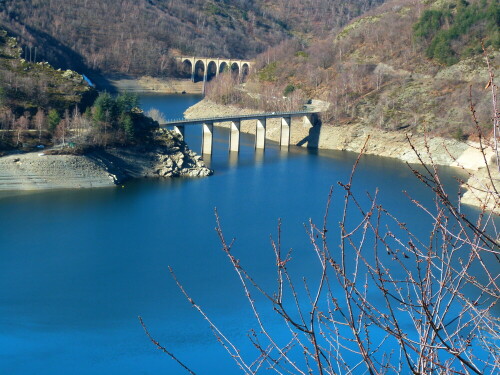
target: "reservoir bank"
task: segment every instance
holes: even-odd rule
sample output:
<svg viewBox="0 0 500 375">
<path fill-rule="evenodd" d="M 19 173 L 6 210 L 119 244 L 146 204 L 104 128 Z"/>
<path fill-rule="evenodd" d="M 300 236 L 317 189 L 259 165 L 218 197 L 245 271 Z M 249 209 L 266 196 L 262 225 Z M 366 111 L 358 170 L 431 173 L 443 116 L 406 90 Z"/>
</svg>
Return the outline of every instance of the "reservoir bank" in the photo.
<svg viewBox="0 0 500 375">
<path fill-rule="evenodd" d="M 253 350 L 247 336 L 248 330 L 256 327 L 237 278 L 226 259 L 215 232 L 214 208 L 218 210 L 227 239 L 235 237 L 233 252 L 256 278 L 271 289 L 275 285 L 274 258 L 269 235 L 276 237 L 278 218 L 282 220 L 282 247 L 294 249 L 290 271 L 314 280 L 318 267 L 304 228 L 309 218 L 321 225 L 330 186 L 335 186 L 330 217 L 331 248 L 336 247 L 343 194 L 336 182 L 348 180 L 357 155 L 351 152 L 291 147 L 288 153 L 270 141 L 264 153 L 253 150 L 253 135 L 243 135 L 240 153 L 236 155 L 227 152 L 228 131 L 223 128 L 216 128 L 213 155 L 206 163 L 216 172 L 210 178 L 138 179 L 115 188 L 22 192 L 0 192 L 0 348 L 0 374 L 85 375 L 185 374 L 184 370 L 150 343 L 137 319 L 140 314 L 154 336 L 199 374 L 236 374 L 239 370 L 213 336 L 207 324 L 180 292 L 167 271 L 170 265 L 194 299 L 246 355 Z M 429 207 L 433 205 L 433 194 L 417 181 L 406 164 L 394 159 L 368 155 L 362 157 L 352 186 L 362 204 L 369 204 L 366 192 L 374 193 L 378 188 L 380 203 L 411 227 L 415 234 L 425 238 L 431 228 L 426 214 L 413 205 L 403 191 Z M 200 97 L 183 95 L 174 98 L 142 95 L 141 100 L 145 110 L 154 106 L 170 117 L 178 117 Z M 461 170 L 443 167 L 440 175 L 449 192 L 457 192 Z M 186 128 L 186 141 L 196 153 L 201 142 L 201 127 Z M 277 323 L 271 308 L 262 303 L 262 315 L 273 329 Z"/>
</svg>

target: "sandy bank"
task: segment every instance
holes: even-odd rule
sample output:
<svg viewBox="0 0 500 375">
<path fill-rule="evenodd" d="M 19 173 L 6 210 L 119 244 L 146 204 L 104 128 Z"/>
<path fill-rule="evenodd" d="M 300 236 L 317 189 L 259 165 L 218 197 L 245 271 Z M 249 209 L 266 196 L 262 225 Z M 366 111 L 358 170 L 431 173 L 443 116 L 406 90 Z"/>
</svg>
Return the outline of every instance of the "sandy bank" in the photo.
<svg viewBox="0 0 500 375">
<path fill-rule="evenodd" d="M 421 134 L 387 131 L 355 124 L 343 126 L 319 125 L 311 126 L 298 117 L 292 120 L 291 133 L 291 144 L 305 147 L 360 152 L 367 138 L 369 137 L 366 153 L 386 157 L 396 158 L 406 162 L 419 164 L 419 158 L 408 141 L 409 139 L 425 163 L 430 163 L 461 168 L 470 174 L 468 191 L 464 196 L 462 203 L 478 206 L 479 200 L 488 201 L 487 208 L 499 212 L 499 199 L 487 198 L 482 191 L 485 184 L 484 174 L 483 170 L 485 166 L 483 155 L 478 151 L 477 144 L 460 142 L 456 140 L 437 137 L 426 138 Z M 218 116 L 255 113 L 255 110 L 243 109 L 232 106 L 222 106 L 205 99 L 188 109 L 185 113 L 185 118 L 213 117 Z M 272 119 L 267 122 L 266 137 L 273 141 L 279 141 L 280 129 L 280 119 Z M 243 121 L 241 125 L 242 132 L 255 134 L 255 121 Z M 500 181 L 500 175 L 496 167 L 492 167 L 494 182 Z M 489 149 L 486 156 L 489 163 L 493 163 L 493 151 Z M 221 123 L 215 125 L 229 127 L 230 123 Z"/>
<path fill-rule="evenodd" d="M 113 186 L 116 182 L 116 176 L 108 171 L 96 161 L 84 156 L 58 155 L 40 155 L 36 153 L 23 154 L 6 156 L 0 158 L 0 190 L 32 190 L 62 188 L 83 188 Z"/>
<path fill-rule="evenodd" d="M 203 86 L 203 82 L 198 82 L 194 83 L 189 80 L 183 79 L 176 79 L 172 78 L 166 79 L 162 79 L 145 76 L 136 79 L 128 78 L 109 78 L 108 80 L 111 85 L 121 92 L 147 93 L 170 94 L 180 94 L 184 93 L 189 94 L 202 94 Z"/>
</svg>

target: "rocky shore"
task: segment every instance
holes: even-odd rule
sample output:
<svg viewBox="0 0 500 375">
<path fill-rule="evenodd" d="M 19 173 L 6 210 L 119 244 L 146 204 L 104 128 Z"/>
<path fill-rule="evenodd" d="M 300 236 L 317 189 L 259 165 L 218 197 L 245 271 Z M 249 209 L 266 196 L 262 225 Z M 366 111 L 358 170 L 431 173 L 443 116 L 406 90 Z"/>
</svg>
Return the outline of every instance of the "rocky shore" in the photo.
<svg viewBox="0 0 500 375">
<path fill-rule="evenodd" d="M 301 118 L 292 119 L 291 134 L 291 144 L 305 147 L 360 152 L 367 139 L 368 143 L 365 153 L 387 157 L 396 158 L 409 163 L 420 163 L 416 150 L 424 162 L 460 168 L 469 174 L 469 181 L 463 185 L 467 190 L 462 199 L 462 203 L 482 207 L 483 203 L 487 201 L 486 208 L 500 213 L 499 201 L 485 196 L 485 168 L 484 157 L 478 149 L 478 145 L 472 142 L 461 142 L 456 140 L 439 137 L 426 137 L 422 134 L 407 133 L 403 131 L 389 131 L 357 124 L 341 126 L 321 125 L 304 123 Z M 188 109 L 185 113 L 185 118 L 195 118 L 254 113 L 256 111 L 237 107 L 220 105 L 205 99 Z M 279 141 L 280 129 L 280 119 L 270 119 L 267 123 L 266 138 L 275 141 Z M 500 175 L 494 163 L 494 152 L 489 148 L 486 152 L 486 159 L 491 167 L 493 181 L 500 191 Z M 242 121 L 241 132 L 255 134 L 255 121 Z M 220 123 L 215 125 L 229 127 L 230 123 Z"/>
<path fill-rule="evenodd" d="M 213 171 L 207 168 L 200 156 L 191 151 L 178 135 L 173 132 L 159 129 L 161 137 L 153 144 L 95 150 L 81 155 L 53 155 L 48 152 L 17 154 L 0 157 L 0 190 L 29 190 L 71 188 L 86 188 L 112 186 L 132 178 L 202 177 L 211 175 Z"/>
</svg>

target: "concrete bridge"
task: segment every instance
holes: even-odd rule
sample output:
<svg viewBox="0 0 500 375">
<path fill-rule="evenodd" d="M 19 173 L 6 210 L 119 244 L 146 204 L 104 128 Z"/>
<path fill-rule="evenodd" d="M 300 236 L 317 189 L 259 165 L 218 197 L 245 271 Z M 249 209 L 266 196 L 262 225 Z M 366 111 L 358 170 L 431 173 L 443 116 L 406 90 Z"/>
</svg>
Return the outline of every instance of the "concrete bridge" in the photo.
<svg viewBox="0 0 500 375">
<path fill-rule="evenodd" d="M 203 81 L 206 82 L 208 78 L 209 71 L 214 73 L 217 76 L 226 70 L 234 70 L 238 69 L 238 75 L 241 76 L 249 72 L 254 62 L 246 60 L 236 59 L 213 58 L 190 56 L 181 56 L 176 58 L 181 64 L 188 63 L 191 65 L 191 81 L 195 81 L 197 67 L 203 69 Z"/>
<path fill-rule="evenodd" d="M 281 147 L 288 149 L 290 144 L 291 123 L 292 117 L 302 117 L 304 126 L 308 127 L 312 127 L 313 123 L 313 116 L 319 113 L 319 111 L 305 111 L 263 113 L 255 114 L 205 118 L 190 119 L 170 120 L 160 126 L 173 126 L 177 132 L 184 136 L 185 126 L 196 125 L 203 124 L 202 137 L 202 154 L 211 154 L 213 145 L 213 129 L 214 123 L 227 122 L 231 122 L 230 128 L 229 151 L 235 152 L 239 152 L 240 146 L 240 129 L 242 120 L 255 120 L 255 142 L 254 144 L 256 149 L 265 149 L 266 125 L 268 119 L 273 118 L 280 118 L 281 122 L 279 142 Z"/>
</svg>

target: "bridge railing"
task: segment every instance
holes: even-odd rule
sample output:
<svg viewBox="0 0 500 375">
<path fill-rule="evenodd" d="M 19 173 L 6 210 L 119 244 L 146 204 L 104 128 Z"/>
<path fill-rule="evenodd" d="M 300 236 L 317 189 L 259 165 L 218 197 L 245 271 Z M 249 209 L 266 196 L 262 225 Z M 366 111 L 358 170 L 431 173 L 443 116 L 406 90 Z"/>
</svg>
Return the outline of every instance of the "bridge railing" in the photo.
<svg viewBox="0 0 500 375">
<path fill-rule="evenodd" d="M 216 117 L 199 118 L 187 119 L 186 118 L 170 119 L 160 125 L 164 126 L 180 124 L 189 124 L 209 122 L 225 122 L 233 120 L 249 119 L 270 118 L 288 117 L 299 116 L 303 116 L 320 113 L 318 111 L 293 111 L 289 112 L 274 112 L 253 114 L 239 115 L 235 115 Z"/>
</svg>

